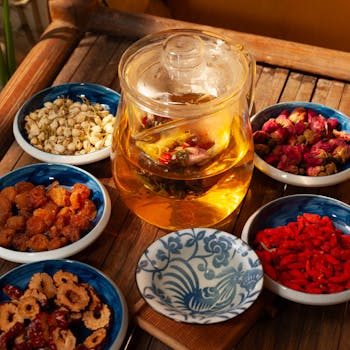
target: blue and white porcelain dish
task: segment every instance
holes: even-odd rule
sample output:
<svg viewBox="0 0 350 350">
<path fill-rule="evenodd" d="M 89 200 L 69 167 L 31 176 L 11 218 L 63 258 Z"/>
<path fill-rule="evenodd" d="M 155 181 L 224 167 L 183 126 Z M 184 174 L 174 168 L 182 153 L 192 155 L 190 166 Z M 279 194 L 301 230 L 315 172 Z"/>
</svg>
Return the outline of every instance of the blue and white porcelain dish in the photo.
<svg viewBox="0 0 350 350">
<path fill-rule="evenodd" d="M 232 234 L 209 228 L 190 228 L 167 234 L 156 241 L 147 248 L 139 260 L 136 273 L 136 280 L 140 293 L 149 305 L 156 311 L 174 320 L 187 323 L 202 324 L 209 324 L 225 321 L 241 314 L 251 306 L 260 294 L 263 284 L 263 270 L 259 259 L 253 250 L 241 240 Z"/>
<path fill-rule="evenodd" d="M 350 179 L 350 161 L 340 168 L 338 173 L 324 176 L 309 176 L 297 175 L 280 170 L 265 161 L 255 152 L 254 159 L 254 163 L 257 169 L 274 179 L 281 182 L 292 185 L 304 187 L 318 187 L 331 186 L 345 181 Z M 289 112 L 296 108 L 301 108 L 312 109 L 319 114 L 321 114 L 326 118 L 334 118 L 338 120 L 341 125 L 341 130 L 349 134 L 350 134 L 350 117 L 337 110 L 324 105 L 310 102 L 303 102 L 297 101 L 295 102 L 283 102 L 272 105 L 256 113 L 251 119 L 252 128 L 253 132 L 262 128 L 262 126 L 268 119 L 277 117 L 281 112 L 285 110 Z"/>
<path fill-rule="evenodd" d="M 243 228 L 241 237 L 243 241 L 252 246 L 255 235 L 261 230 L 286 225 L 290 222 L 296 221 L 297 216 L 306 213 L 317 214 L 321 216 L 328 216 L 333 222 L 336 228 L 340 229 L 345 235 L 350 235 L 350 206 L 338 200 L 325 196 L 310 194 L 297 194 L 279 198 L 268 203 L 263 206 L 250 216 Z M 312 294 L 300 292 L 286 287 L 275 281 L 265 274 L 264 284 L 270 290 L 276 294 L 286 299 L 303 304 L 314 305 L 331 305 L 341 303 L 350 300 L 350 290 L 331 294 Z"/>
<path fill-rule="evenodd" d="M 101 85 L 90 83 L 67 83 L 49 87 L 38 92 L 26 101 L 19 110 L 14 118 L 13 129 L 15 139 L 23 150 L 33 157 L 44 162 L 78 165 L 88 164 L 94 162 L 110 157 L 110 147 L 106 147 L 90 153 L 79 155 L 62 155 L 49 153 L 41 150 L 31 145 L 28 139 L 25 129 L 25 116 L 35 110 L 43 107 L 45 102 L 51 102 L 60 97 L 70 98 L 74 101 L 81 101 L 81 98 L 86 98 L 92 103 L 99 103 L 115 117 L 120 98 L 120 94 L 111 89 Z"/>
<path fill-rule="evenodd" d="M 91 174 L 84 170 L 72 165 L 41 163 L 37 163 L 13 170 L 0 178 L 0 190 L 5 187 L 12 186 L 21 181 L 29 181 L 36 185 L 42 184 L 46 187 L 56 180 L 64 187 L 70 188 L 76 183 L 81 183 L 87 185 L 91 191 L 90 199 L 96 204 L 97 214 L 95 218 L 92 222 L 92 229 L 77 241 L 66 246 L 53 250 L 38 252 L 22 252 L 0 247 L 0 257 L 7 260 L 19 263 L 26 263 L 43 260 L 52 259 L 62 259 L 74 255 L 87 247 L 98 238 L 108 224 L 111 213 L 111 206 L 109 194 L 103 185 Z"/>
<path fill-rule="evenodd" d="M 111 279 L 100 271 L 87 264 L 71 260 L 59 259 L 61 260 L 49 260 L 23 264 L 11 270 L 0 277 L 0 303 L 9 300 L 8 296 L 3 292 L 3 288 L 7 285 L 13 285 L 23 290 L 27 287 L 31 277 L 35 273 L 45 272 L 52 276 L 53 274 L 61 269 L 72 273 L 78 276 L 80 282 L 89 283 L 97 292 L 103 302 L 109 305 L 112 310 L 112 322 L 107 334 L 107 340 L 103 350 L 116 350 L 120 348 L 126 335 L 128 324 L 128 314 L 127 305 L 123 296 L 120 290 Z M 77 335 L 77 340 L 81 339 L 89 334 L 87 330 L 80 327 L 74 330 L 79 331 Z"/>
</svg>

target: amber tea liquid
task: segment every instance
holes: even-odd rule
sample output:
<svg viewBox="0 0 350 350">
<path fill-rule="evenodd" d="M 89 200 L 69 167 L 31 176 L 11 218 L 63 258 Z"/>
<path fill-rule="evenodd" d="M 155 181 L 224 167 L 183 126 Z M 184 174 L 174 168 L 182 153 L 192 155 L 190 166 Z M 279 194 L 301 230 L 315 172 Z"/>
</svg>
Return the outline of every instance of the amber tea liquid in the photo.
<svg viewBox="0 0 350 350">
<path fill-rule="evenodd" d="M 141 140 L 134 137 L 129 115 L 131 108 L 124 108 L 118 127 L 115 129 L 112 150 L 112 173 L 124 202 L 134 213 L 144 220 L 158 227 L 168 230 L 175 230 L 192 227 L 212 227 L 226 219 L 240 204 L 247 192 L 253 171 L 253 147 L 250 129 L 243 125 L 244 118 L 228 115 L 226 111 L 205 120 L 190 121 L 183 124 L 175 121 L 175 126 L 171 127 L 172 122 L 168 124 L 158 126 Z M 154 161 L 149 155 L 155 153 L 154 158 L 161 157 L 157 152 L 160 144 L 173 137 L 178 139 L 189 130 L 195 130 L 196 134 L 202 135 L 206 133 L 215 140 L 215 154 L 209 163 L 191 165 L 183 167 L 167 167 Z"/>
</svg>

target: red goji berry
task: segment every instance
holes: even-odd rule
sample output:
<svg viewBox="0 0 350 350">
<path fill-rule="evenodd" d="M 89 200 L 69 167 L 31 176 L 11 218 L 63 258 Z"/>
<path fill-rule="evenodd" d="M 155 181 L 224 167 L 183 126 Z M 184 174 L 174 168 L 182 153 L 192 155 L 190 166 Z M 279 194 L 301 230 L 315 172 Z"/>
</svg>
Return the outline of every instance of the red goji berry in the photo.
<svg viewBox="0 0 350 350">
<path fill-rule="evenodd" d="M 163 152 L 160 157 L 159 160 L 160 163 L 167 165 L 171 162 L 172 156 L 170 152 Z"/>
<path fill-rule="evenodd" d="M 297 259 L 297 255 L 295 254 L 289 254 L 284 256 L 283 256 L 280 261 L 280 265 L 288 265 L 296 261 Z"/>
<path fill-rule="evenodd" d="M 312 223 L 319 224 L 321 220 L 321 216 L 317 214 L 308 213 L 304 213 L 302 217 L 307 221 L 310 223 Z"/>
<path fill-rule="evenodd" d="M 288 223 L 287 225 L 274 228 L 268 228 L 259 232 L 257 236 L 263 244 L 257 246 L 257 250 L 262 249 L 265 253 L 261 254 L 263 267 L 266 265 L 266 273 L 272 278 L 285 285 L 298 290 L 303 290 L 310 293 L 331 293 L 346 289 L 350 289 L 350 235 L 346 236 L 338 229 L 334 225 L 331 219 L 326 216 L 322 217 L 317 214 L 309 213 L 305 213 L 298 216 L 296 221 Z"/>
<path fill-rule="evenodd" d="M 347 282 L 349 278 L 349 277 L 343 274 L 342 275 L 338 274 L 339 275 L 332 276 L 328 278 L 329 282 L 335 283 L 338 284 L 342 284 Z"/>
</svg>

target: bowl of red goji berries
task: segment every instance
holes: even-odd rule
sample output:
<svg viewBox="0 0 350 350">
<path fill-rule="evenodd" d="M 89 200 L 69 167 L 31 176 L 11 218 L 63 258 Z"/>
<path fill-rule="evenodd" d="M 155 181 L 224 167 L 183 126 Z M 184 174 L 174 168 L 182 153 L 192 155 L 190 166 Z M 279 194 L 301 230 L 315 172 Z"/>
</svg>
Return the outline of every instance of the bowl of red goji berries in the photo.
<svg viewBox="0 0 350 350">
<path fill-rule="evenodd" d="M 269 106 L 255 114 L 251 119 L 253 132 L 255 156 L 254 161 L 257 168 L 267 175 L 278 181 L 288 184 L 307 187 L 320 187 L 334 185 L 350 179 L 350 118 L 339 111 L 324 105 L 308 102 L 284 102 Z"/>
<path fill-rule="evenodd" d="M 242 239 L 252 247 L 260 259 L 264 272 L 264 284 L 267 289 L 286 299 L 303 304 L 314 305 L 331 305 L 341 303 L 350 300 L 350 205 L 336 199 L 324 196 L 311 194 L 298 194 L 283 197 L 269 202 L 253 213 L 244 226 L 242 233 Z"/>
</svg>

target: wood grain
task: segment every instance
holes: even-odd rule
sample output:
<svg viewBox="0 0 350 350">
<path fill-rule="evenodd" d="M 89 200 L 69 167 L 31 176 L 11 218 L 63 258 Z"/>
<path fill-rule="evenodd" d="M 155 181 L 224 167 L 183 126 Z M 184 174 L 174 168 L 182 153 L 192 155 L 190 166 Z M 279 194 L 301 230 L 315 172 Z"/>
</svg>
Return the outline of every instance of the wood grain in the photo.
<svg viewBox="0 0 350 350">
<path fill-rule="evenodd" d="M 108 86 L 120 92 L 117 66 L 125 49 L 137 38 L 162 29 L 188 27 L 206 29 L 226 34 L 251 49 L 258 61 L 254 110 L 257 111 L 276 102 L 297 100 L 321 103 L 337 108 L 350 115 L 350 54 L 267 38 L 140 14 L 128 14 L 96 7 L 96 0 L 51 0 L 53 19 L 40 41 L 27 56 L 0 95 L 0 176 L 18 167 L 38 161 L 24 153 L 13 139 L 11 128 L 14 115 L 22 103 L 35 92 L 47 86 L 73 81 L 92 82 Z M 89 264 L 102 270 L 119 286 L 126 298 L 131 318 L 136 313 L 139 323 L 147 332 L 137 326 L 129 348 L 135 350 L 168 350 L 172 348 L 201 350 L 209 347 L 216 348 L 209 340 L 203 344 L 197 333 L 190 332 L 165 321 L 159 316 L 143 306 L 137 314 L 133 308 L 141 298 L 135 282 L 135 267 L 145 247 L 166 233 L 140 220 L 123 205 L 112 178 L 109 158 L 96 163 L 81 167 L 98 177 L 108 190 L 112 203 L 112 215 L 107 227 L 94 244 L 72 258 Z M 240 317 L 238 328 L 230 328 L 228 323 L 218 327 L 217 333 L 230 333 L 221 346 L 226 349 L 236 342 L 235 350 L 267 349 L 306 350 L 349 350 L 350 314 L 349 305 L 345 303 L 327 307 L 311 307 L 276 298 L 273 312 L 261 314 L 261 310 L 251 318 Z M 350 180 L 335 186 L 319 188 L 302 188 L 279 183 L 255 169 L 249 190 L 241 206 L 232 217 L 227 230 L 239 236 L 246 221 L 252 213 L 262 205 L 281 196 L 298 193 L 318 193 L 336 198 L 350 204 Z M 4 273 L 18 265 L 0 259 L 0 274 Z M 150 336 L 148 331 L 157 336 L 160 340 Z M 93 16 L 89 17 L 92 9 L 96 9 Z"/>
</svg>

